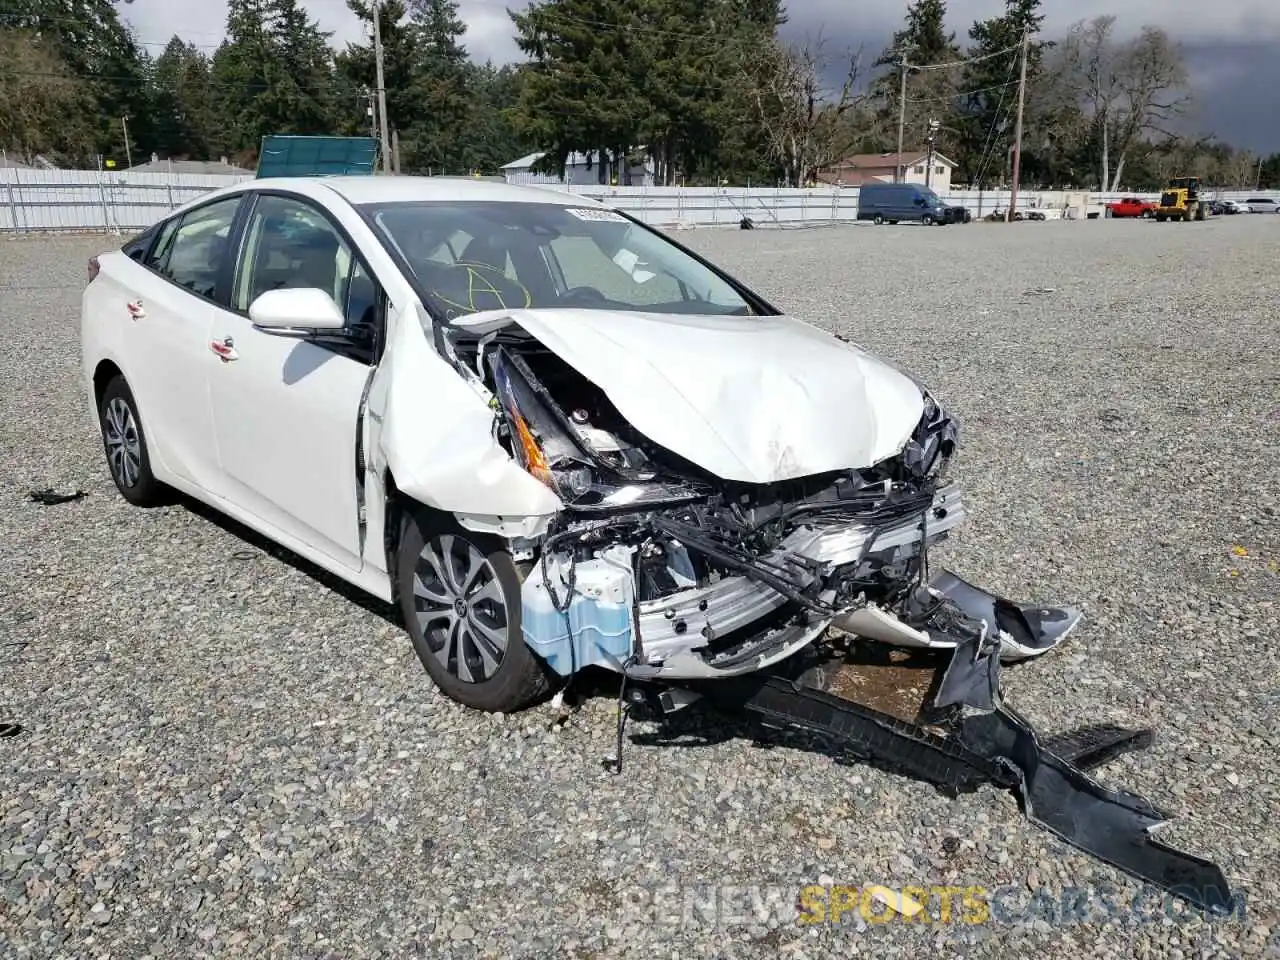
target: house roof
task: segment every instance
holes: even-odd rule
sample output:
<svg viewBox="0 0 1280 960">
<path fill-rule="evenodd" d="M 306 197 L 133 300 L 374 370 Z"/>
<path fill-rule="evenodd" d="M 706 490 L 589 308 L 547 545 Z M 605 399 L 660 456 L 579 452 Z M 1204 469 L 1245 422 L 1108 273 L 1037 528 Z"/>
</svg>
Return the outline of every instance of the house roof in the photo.
<svg viewBox="0 0 1280 960">
<path fill-rule="evenodd" d="M 927 150 L 905 151 L 900 155 L 893 152 L 872 153 L 852 155 L 832 164 L 832 168 L 852 168 L 875 169 L 892 168 L 898 165 L 910 167 L 929 159 Z M 953 168 L 957 165 L 941 154 L 935 151 L 933 155 L 934 160 Z"/>
<path fill-rule="evenodd" d="M 213 161 L 181 160 L 167 160 L 154 157 L 151 161 L 129 167 L 126 172 L 178 173 L 208 175 L 247 175 L 252 176 L 255 172 L 234 165 L 223 160 Z"/>
</svg>

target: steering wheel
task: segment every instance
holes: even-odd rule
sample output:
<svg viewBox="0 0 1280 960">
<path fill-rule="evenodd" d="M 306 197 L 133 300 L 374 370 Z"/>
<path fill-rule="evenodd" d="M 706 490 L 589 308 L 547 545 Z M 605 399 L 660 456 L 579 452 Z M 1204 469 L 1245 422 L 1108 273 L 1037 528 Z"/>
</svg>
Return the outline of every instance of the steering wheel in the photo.
<svg viewBox="0 0 1280 960">
<path fill-rule="evenodd" d="M 587 286 L 575 286 L 565 291 L 559 298 L 563 302 L 570 304 L 578 304 L 584 306 L 591 306 L 604 304 L 608 302 L 608 298 L 598 289 Z"/>
</svg>

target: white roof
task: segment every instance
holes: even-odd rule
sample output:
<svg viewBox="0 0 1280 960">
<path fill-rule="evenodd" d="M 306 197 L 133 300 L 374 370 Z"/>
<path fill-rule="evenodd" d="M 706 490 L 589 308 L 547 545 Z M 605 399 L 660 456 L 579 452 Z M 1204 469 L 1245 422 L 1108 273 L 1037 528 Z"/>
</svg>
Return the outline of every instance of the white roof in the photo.
<svg viewBox="0 0 1280 960">
<path fill-rule="evenodd" d="M 513 169 L 527 169 L 532 167 L 539 159 L 545 155 L 544 152 L 535 152 L 504 165 L 500 169 L 506 170 Z"/>
</svg>

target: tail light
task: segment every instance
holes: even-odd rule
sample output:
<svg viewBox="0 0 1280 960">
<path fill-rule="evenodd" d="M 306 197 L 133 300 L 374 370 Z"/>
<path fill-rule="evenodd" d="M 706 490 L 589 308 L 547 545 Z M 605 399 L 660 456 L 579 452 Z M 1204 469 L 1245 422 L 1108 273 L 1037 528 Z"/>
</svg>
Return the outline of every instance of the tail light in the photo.
<svg viewBox="0 0 1280 960">
<path fill-rule="evenodd" d="M 100 263 L 97 256 L 89 257 L 87 270 L 89 283 L 96 279 L 100 271 Z"/>
</svg>

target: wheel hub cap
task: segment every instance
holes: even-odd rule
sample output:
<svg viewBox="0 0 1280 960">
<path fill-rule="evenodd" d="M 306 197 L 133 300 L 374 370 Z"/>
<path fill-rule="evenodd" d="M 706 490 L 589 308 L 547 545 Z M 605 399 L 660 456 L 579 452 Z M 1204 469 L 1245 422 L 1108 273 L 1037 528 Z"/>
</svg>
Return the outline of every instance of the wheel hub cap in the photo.
<svg viewBox="0 0 1280 960">
<path fill-rule="evenodd" d="M 506 652 L 508 640 L 508 620 L 503 592 L 495 570 L 482 551 L 463 537 L 446 534 L 429 539 L 419 556 L 414 571 L 414 606 L 417 628 L 430 653 L 452 675 L 467 683 L 479 683 L 489 679 L 496 673 Z"/>
<path fill-rule="evenodd" d="M 135 418 L 128 403 L 120 397 L 114 397 L 109 403 L 105 412 L 104 436 L 109 462 L 114 478 L 124 487 L 133 488 L 140 479 L 141 461 L 141 441 Z"/>
</svg>

